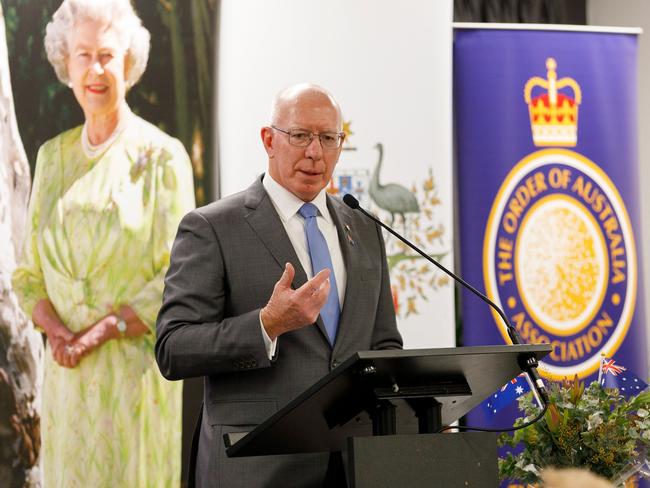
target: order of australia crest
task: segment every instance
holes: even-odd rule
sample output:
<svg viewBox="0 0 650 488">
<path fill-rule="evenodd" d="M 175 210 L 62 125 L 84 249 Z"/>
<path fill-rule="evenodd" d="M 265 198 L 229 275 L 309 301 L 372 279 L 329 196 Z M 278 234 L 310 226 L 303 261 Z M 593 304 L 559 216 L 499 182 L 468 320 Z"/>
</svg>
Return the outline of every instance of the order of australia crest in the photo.
<svg viewBox="0 0 650 488">
<path fill-rule="evenodd" d="M 628 330 L 634 310 L 637 284 L 637 266 L 633 232 L 624 202 L 612 181 L 599 165 L 571 148 L 578 143 L 578 112 L 581 104 L 587 103 L 577 81 L 567 77 L 558 79 L 556 59 L 547 58 L 547 77 L 532 76 L 524 86 L 524 100 L 528 107 L 532 139 L 535 146 L 543 148 L 528 155 L 516 164 L 502 182 L 489 214 L 483 248 L 484 278 L 488 295 L 504 309 L 509 319 L 528 343 L 550 343 L 553 349 L 543 362 L 542 369 L 546 376 L 556 379 L 577 375 L 582 378 L 596 372 L 602 353 L 611 358 L 620 346 Z M 495 319 L 505 339 L 507 334 L 497 315 Z"/>
</svg>

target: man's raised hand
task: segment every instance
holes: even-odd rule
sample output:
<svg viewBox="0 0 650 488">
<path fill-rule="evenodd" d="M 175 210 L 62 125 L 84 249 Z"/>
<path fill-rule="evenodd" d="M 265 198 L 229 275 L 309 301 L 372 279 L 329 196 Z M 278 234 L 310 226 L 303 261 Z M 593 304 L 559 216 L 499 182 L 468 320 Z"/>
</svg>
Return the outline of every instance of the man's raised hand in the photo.
<svg viewBox="0 0 650 488">
<path fill-rule="evenodd" d="M 261 311 L 262 324 L 271 340 L 288 331 L 295 330 L 314 323 L 327 300 L 330 289 L 330 270 L 326 268 L 322 270 L 297 290 L 291 289 L 291 284 L 295 275 L 295 271 L 291 263 L 286 263 L 284 272 L 275 286 L 272 294 L 267 304 Z"/>
</svg>

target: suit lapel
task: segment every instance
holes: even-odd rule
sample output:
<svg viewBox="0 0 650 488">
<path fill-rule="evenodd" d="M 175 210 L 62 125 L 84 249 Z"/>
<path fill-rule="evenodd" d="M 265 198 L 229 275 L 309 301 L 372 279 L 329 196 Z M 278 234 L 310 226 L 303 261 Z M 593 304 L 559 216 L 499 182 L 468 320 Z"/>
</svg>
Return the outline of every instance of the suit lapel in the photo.
<svg viewBox="0 0 650 488">
<path fill-rule="evenodd" d="M 295 270 L 295 276 L 292 284 L 296 289 L 303 285 L 307 280 L 306 272 L 301 265 L 281 220 L 259 178 L 247 191 L 245 202 L 246 207 L 251 210 L 244 216 L 249 224 L 283 271 L 286 262 L 291 262 Z"/>
</svg>

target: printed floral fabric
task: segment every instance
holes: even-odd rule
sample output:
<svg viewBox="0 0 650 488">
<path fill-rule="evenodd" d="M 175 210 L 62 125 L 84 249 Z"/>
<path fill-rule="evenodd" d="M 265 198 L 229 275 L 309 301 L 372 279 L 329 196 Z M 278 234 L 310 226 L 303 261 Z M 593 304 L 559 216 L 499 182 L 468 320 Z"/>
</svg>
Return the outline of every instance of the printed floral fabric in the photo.
<svg viewBox="0 0 650 488">
<path fill-rule="evenodd" d="M 46 350 L 42 416 L 42 458 L 45 487 L 167 487 L 180 485 L 182 382 L 167 382 L 160 374 L 154 359 L 155 320 L 161 303 L 164 276 L 168 266 L 170 251 L 180 218 L 195 206 L 191 163 L 182 144 L 139 117 L 131 115 L 124 130 L 103 153 L 92 159 L 86 157 L 81 144 L 82 127 L 70 130 L 45 143 L 39 151 L 29 209 L 27 236 L 20 264 L 13 276 L 13 286 L 28 316 L 40 299 L 49 298 L 66 326 L 75 333 L 84 329 L 121 304 L 129 304 L 152 331 L 138 338 L 111 340 L 89 355 L 74 370 L 61 367 L 53 360 L 49 344 Z"/>
</svg>

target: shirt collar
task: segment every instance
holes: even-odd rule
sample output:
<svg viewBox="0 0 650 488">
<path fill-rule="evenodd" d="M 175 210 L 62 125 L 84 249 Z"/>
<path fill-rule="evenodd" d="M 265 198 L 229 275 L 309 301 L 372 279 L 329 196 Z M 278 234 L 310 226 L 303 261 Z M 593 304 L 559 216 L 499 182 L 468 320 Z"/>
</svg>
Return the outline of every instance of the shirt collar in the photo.
<svg viewBox="0 0 650 488">
<path fill-rule="evenodd" d="M 285 223 L 295 215 L 305 202 L 293 194 L 273 179 L 268 172 L 264 176 L 263 181 L 263 185 L 280 216 L 281 220 Z M 327 207 L 326 198 L 326 191 L 324 187 L 311 202 L 318 208 L 320 214 L 328 223 L 332 223 L 331 216 Z"/>
</svg>

